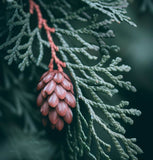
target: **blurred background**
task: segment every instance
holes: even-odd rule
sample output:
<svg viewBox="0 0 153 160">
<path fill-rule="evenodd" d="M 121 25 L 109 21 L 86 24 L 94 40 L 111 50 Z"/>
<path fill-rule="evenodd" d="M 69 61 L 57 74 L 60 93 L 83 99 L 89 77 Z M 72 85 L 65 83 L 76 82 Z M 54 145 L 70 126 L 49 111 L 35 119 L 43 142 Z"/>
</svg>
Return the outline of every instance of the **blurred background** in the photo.
<svg viewBox="0 0 153 160">
<path fill-rule="evenodd" d="M 120 55 L 123 59 L 126 64 L 130 65 L 132 69 L 129 73 L 125 75 L 127 79 L 131 81 L 137 89 L 137 93 L 131 93 L 125 92 L 124 95 L 130 102 L 131 106 L 138 108 L 142 111 L 142 115 L 135 119 L 134 125 L 127 128 L 127 134 L 130 138 L 130 136 L 137 137 L 137 144 L 144 150 L 144 154 L 139 157 L 140 160 L 149 160 L 153 159 L 153 153 L 152 155 L 153 149 L 153 1 L 151 0 L 136 0 L 129 3 L 131 3 L 128 8 L 128 14 L 136 24 L 138 26 L 135 28 L 127 24 L 128 23 L 115 24 L 113 29 L 114 29 L 116 36 L 115 40 L 117 45 L 121 47 Z"/>
</svg>

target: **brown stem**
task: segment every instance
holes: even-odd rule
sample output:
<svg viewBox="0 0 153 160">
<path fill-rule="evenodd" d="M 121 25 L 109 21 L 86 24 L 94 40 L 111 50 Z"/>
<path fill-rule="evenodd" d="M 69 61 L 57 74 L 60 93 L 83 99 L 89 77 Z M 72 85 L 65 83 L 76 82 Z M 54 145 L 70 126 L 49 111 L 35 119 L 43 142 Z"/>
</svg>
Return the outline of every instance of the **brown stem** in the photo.
<svg viewBox="0 0 153 160">
<path fill-rule="evenodd" d="M 51 33 L 54 33 L 55 32 L 55 28 L 52 28 L 47 25 L 47 23 L 46 19 L 43 18 L 42 15 L 39 5 L 36 4 L 33 0 L 29 0 L 29 6 L 30 4 L 29 10 L 30 14 L 33 14 L 34 13 L 34 9 L 36 10 L 38 18 L 38 26 L 40 30 L 43 27 L 45 29 L 47 36 L 51 49 L 51 57 L 52 57 L 48 66 L 50 71 L 52 71 L 54 67 L 54 60 L 58 68 L 58 70 L 62 72 L 63 71 L 62 67 L 66 67 L 66 63 L 61 61 L 56 55 L 56 51 L 58 51 L 59 50 L 57 46 L 55 44 L 52 38 Z"/>
</svg>

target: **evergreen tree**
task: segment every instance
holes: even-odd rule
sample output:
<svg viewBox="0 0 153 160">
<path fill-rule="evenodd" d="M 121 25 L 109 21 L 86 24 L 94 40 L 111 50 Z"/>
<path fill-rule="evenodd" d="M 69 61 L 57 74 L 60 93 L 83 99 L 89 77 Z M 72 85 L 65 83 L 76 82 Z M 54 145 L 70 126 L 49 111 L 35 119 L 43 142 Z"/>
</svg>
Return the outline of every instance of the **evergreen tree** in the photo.
<svg viewBox="0 0 153 160">
<path fill-rule="evenodd" d="M 119 23 L 123 21 L 127 22 L 131 25 L 136 26 L 126 14 L 126 9 L 129 3 L 125 0 L 79 0 L 75 1 L 69 0 L 28 0 L 5 0 L 0 3 L 1 7 L 0 14 L 0 38 L 1 42 L 0 47 L 1 54 L 0 65 L 0 71 L 1 75 L 0 84 L 0 127 L 3 146 L 0 153 L 1 159 L 9 160 L 10 159 L 42 160 L 57 159 L 71 159 L 75 160 L 82 159 L 90 159 L 99 160 L 107 159 L 118 160 L 137 159 L 137 155 L 143 152 L 135 143 L 136 138 L 128 138 L 124 135 L 126 131 L 123 125 L 128 124 L 133 124 L 132 116 L 138 116 L 142 113 L 137 109 L 131 108 L 128 101 L 121 99 L 119 95 L 123 88 L 133 92 L 137 91 L 129 81 L 124 81 L 123 76 L 124 72 L 129 72 L 131 68 L 127 65 L 121 63 L 122 59 L 116 55 L 120 48 L 116 45 L 112 44 L 115 35 L 110 26 L 115 22 Z M 41 123 L 41 115 L 36 105 L 37 94 L 36 87 L 42 74 L 48 70 L 48 64 L 52 64 L 52 69 L 56 70 L 60 68 L 70 77 L 73 85 L 76 102 L 76 107 L 72 109 L 73 115 L 73 120 L 71 124 L 65 124 L 63 131 L 52 130 L 49 125 L 46 129 Z M 5 151 L 9 151 L 8 155 Z"/>
</svg>

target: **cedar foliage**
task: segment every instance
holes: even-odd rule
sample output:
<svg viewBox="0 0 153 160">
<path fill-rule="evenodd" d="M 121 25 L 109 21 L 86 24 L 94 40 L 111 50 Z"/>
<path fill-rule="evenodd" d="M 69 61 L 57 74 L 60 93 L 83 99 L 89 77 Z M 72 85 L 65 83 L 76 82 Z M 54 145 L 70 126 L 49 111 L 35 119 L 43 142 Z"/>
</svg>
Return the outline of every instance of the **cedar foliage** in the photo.
<svg viewBox="0 0 153 160">
<path fill-rule="evenodd" d="M 5 146 L 7 150 L 13 151 L 11 155 L 1 155 L 8 159 L 14 158 L 23 159 L 71 159 L 76 160 L 81 158 L 98 160 L 103 159 L 119 159 L 123 160 L 132 159 L 137 159 L 136 155 L 143 152 L 135 143 L 136 138 L 125 138 L 125 132 L 124 123 L 133 124 L 132 116 L 138 116 L 142 113 L 139 110 L 129 107 L 129 101 L 121 100 L 113 101 L 117 94 L 118 96 L 122 87 L 135 93 L 136 89 L 129 81 L 124 81 L 122 76 L 123 72 L 129 72 L 131 68 L 121 63 L 122 59 L 116 56 L 116 52 L 120 51 L 117 45 L 111 45 L 109 39 L 115 36 L 110 27 L 114 21 L 118 22 L 125 21 L 134 26 L 135 25 L 126 14 L 126 8 L 128 4 L 126 0 L 79 0 L 75 1 L 67 0 L 40 0 L 34 1 L 40 6 L 43 15 L 47 20 L 48 25 L 55 28 L 56 32 L 52 34 L 54 42 L 59 48 L 57 55 L 62 61 L 66 62 L 67 67 L 63 70 L 71 77 L 74 87 L 77 106 L 73 113 L 74 119 L 72 124 L 67 126 L 61 133 L 55 131 L 45 130 L 41 125 L 40 121 L 41 117 L 35 106 L 36 94 L 36 87 L 38 80 L 43 72 L 47 69 L 50 57 L 50 49 L 45 32 L 37 27 L 37 14 L 30 15 L 28 1 L 20 0 L 9 0 L 1 2 L 0 19 L 1 23 L 0 28 L 0 36 L 1 42 L 0 46 L 1 54 L 0 67 L 1 65 L 0 98 L 0 109 L 1 127 L 2 135 L 8 142 Z"/>
</svg>

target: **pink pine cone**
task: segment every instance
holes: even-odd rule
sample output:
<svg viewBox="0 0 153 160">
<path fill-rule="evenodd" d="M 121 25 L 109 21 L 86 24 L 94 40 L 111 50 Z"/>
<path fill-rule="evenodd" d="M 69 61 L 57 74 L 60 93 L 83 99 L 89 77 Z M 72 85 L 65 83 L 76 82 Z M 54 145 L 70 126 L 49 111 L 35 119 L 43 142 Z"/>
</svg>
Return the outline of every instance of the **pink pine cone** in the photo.
<svg viewBox="0 0 153 160">
<path fill-rule="evenodd" d="M 37 106 L 40 106 L 41 108 L 40 110 L 42 115 L 44 116 L 43 123 L 45 126 L 47 123 L 46 117 L 48 116 L 48 118 L 51 124 L 51 128 L 53 129 L 55 128 L 59 130 L 59 131 L 63 129 L 64 125 L 64 121 L 65 122 L 69 124 L 72 122 L 73 116 L 71 109 L 71 108 L 75 108 L 76 104 L 75 98 L 73 94 L 74 94 L 73 90 L 73 86 L 70 79 L 69 78 L 64 72 L 61 72 L 57 70 L 53 70 L 55 71 L 48 71 L 44 73 L 40 79 L 40 81 L 37 86 L 37 90 L 41 90 L 40 94 L 38 95 L 37 102 Z"/>
</svg>

